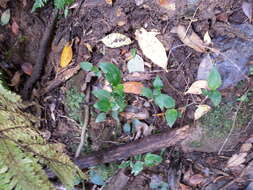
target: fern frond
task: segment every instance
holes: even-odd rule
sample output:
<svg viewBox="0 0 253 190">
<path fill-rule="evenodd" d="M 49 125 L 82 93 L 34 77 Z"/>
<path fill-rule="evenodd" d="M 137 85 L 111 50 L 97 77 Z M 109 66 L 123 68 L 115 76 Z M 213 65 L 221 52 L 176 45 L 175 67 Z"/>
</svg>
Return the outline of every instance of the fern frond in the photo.
<svg viewBox="0 0 253 190">
<path fill-rule="evenodd" d="M 48 1 L 49 0 L 35 0 L 35 2 L 32 8 L 32 12 L 33 12 L 38 8 L 42 8 Z"/>
<path fill-rule="evenodd" d="M 11 92 L 10 90 L 6 89 L 6 88 L 1 80 L 0 78 L 0 94 L 6 98 L 8 100 L 12 102 L 17 102 L 21 100 L 20 96 L 19 96 L 16 94 Z"/>
<path fill-rule="evenodd" d="M 67 6 L 74 2 L 74 0 L 54 0 L 54 6 L 58 9 L 63 9 Z"/>
<path fill-rule="evenodd" d="M 15 95 L 4 88 L 0 93 L 0 190 L 13 190 L 11 189 L 20 190 L 50 190 L 55 188 L 51 185 L 46 175 L 41 166 L 41 164 L 45 164 L 51 168 L 53 172 L 57 175 L 63 184 L 69 189 L 73 189 L 76 181 L 85 178 L 79 168 L 72 163 L 68 156 L 63 153 L 63 148 L 61 144 L 48 144 L 38 131 L 34 128 L 33 123 L 37 120 L 33 116 L 23 112 L 19 107 L 22 107 L 20 102 L 18 103 L 13 103 L 12 99 L 7 99 L 6 94 Z"/>
</svg>

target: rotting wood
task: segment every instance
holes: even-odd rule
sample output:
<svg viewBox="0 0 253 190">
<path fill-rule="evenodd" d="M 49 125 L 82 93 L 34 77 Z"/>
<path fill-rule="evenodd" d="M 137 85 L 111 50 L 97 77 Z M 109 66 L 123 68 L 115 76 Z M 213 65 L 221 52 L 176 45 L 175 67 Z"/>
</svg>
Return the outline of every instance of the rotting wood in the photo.
<svg viewBox="0 0 253 190">
<path fill-rule="evenodd" d="M 100 151 L 95 152 L 90 155 L 81 157 L 75 160 L 75 164 L 80 168 L 82 169 L 90 167 L 101 164 L 106 163 L 112 162 L 117 160 L 121 160 L 140 154 L 157 151 L 163 148 L 169 147 L 177 144 L 182 140 L 186 138 L 190 133 L 190 127 L 188 126 L 184 126 L 184 127 L 166 132 L 161 133 L 159 134 L 151 135 L 127 144 L 109 148 L 108 150 Z"/>
</svg>

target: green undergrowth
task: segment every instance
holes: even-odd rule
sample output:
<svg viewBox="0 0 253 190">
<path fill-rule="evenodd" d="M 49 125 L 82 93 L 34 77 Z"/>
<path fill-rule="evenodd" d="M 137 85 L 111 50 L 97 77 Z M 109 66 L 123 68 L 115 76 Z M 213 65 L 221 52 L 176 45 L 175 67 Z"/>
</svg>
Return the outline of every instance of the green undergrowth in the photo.
<svg viewBox="0 0 253 190">
<path fill-rule="evenodd" d="M 207 132 L 208 137 L 213 138 L 223 138 L 227 136 L 233 126 L 233 122 L 234 124 L 234 130 L 236 131 L 242 129 L 247 126 L 252 114 L 252 110 L 250 111 L 247 105 L 247 103 L 242 103 L 238 111 L 239 102 L 229 102 L 227 103 L 223 103 L 216 107 L 211 111 L 200 119 L 201 125 Z"/>
</svg>

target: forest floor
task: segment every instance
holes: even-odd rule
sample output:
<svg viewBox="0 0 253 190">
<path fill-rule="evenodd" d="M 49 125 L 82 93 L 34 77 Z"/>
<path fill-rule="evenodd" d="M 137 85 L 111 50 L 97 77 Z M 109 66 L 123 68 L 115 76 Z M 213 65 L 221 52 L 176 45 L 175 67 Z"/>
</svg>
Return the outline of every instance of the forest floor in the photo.
<svg viewBox="0 0 253 190">
<path fill-rule="evenodd" d="M 0 15 L 10 9 L 10 21 L 0 27 L 0 69 L 4 71 L 6 79 L 12 90 L 22 95 L 26 101 L 32 102 L 35 106 L 30 107 L 26 110 L 41 118 L 39 128 L 43 136 L 50 142 L 64 143 L 67 153 L 91 178 L 83 184 L 88 189 L 130 189 L 154 189 L 189 190 L 193 189 L 224 190 L 253 189 L 253 154 L 252 150 L 253 136 L 252 124 L 253 100 L 252 66 L 253 62 L 253 28 L 251 23 L 253 4 L 237 0 L 116 0 L 112 2 L 104 0 L 89 0 L 77 1 L 68 8 L 68 14 L 64 16 L 63 11 L 59 11 L 55 26 L 51 31 L 47 30 L 53 18 L 54 9 L 51 2 L 32 13 L 33 1 L 20 0 L 16 1 L 5 0 L 0 2 Z M 215 106 L 210 94 L 196 93 L 187 93 L 194 82 L 204 79 L 212 80 L 205 69 L 208 65 L 203 66 L 205 70 L 198 68 L 209 55 L 214 65 L 231 60 L 231 65 L 237 65 L 239 71 L 219 67 L 222 83 L 220 88 L 212 90 L 222 95 L 221 101 Z M 110 76 L 117 81 L 117 70 L 108 71 L 109 79 L 100 63 L 111 63 L 117 66 L 121 74 L 118 82 L 124 87 L 123 94 L 117 85 L 110 85 Z M 110 102 L 110 106 L 97 104 L 100 95 L 93 93 L 99 89 L 112 90 L 110 101 L 114 99 L 119 108 L 115 108 L 114 102 Z M 154 100 L 161 92 L 173 99 L 175 105 L 166 105 L 167 99 L 161 102 Z M 153 100 L 142 93 L 143 87 L 154 88 L 162 92 L 153 91 Z M 163 54 L 153 59 L 151 54 L 166 51 L 167 61 L 164 67 L 161 62 Z M 147 152 L 153 152 L 156 164 L 146 165 Z M 27 89 L 27 82 L 31 76 L 39 79 Z M 167 112 L 163 107 L 176 111 L 175 122 L 172 115 L 167 116 Z M 41 44 L 47 34 L 50 39 L 43 50 Z M 164 85 L 160 88 L 153 81 L 159 77 Z M 81 163 L 91 153 L 98 155 L 90 157 L 90 163 Z M 128 167 L 119 169 L 123 157 Z M 35 67 L 39 59 L 43 62 L 40 68 Z M 101 40 L 110 35 L 109 42 Z M 222 58 L 216 57 L 217 49 Z M 210 83 L 209 88 L 202 86 L 194 89 L 206 88 L 210 90 Z M 118 149 L 122 144 L 126 144 L 123 149 Z M 184 28 L 183 33 L 177 26 Z M 160 134 L 169 134 L 161 138 Z M 156 31 L 156 38 L 151 31 Z M 119 37 L 115 33 L 125 35 Z M 132 42 L 127 43 L 125 37 Z M 110 45 L 118 46 L 111 49 Z M 45 56 L 45 60 L 39 56 Z M 148 43 L 143 45 L 143 41 Z"/>
</svg>

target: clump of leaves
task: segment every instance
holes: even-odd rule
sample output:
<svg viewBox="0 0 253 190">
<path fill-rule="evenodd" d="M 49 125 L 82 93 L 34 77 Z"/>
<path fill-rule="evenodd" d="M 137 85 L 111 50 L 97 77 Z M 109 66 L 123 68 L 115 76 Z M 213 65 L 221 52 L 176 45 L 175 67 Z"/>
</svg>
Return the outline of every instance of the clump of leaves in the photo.
<svg viewBox="0 0 253 190">
<path fill-rule="evenodd" d="M 136 176 L 137 175 L 143 170 L 145 166 L 148 167 L 156 166 L 157 165 L 161 163 L 163 159 L 162 158 L 160 155 L 149 153 L 148 153 L 143 156 L 142 155 L 138 155 L 134 157 L 127 161 L 123 161 L 120 165 L 119 168 L 123 168 L 130 167 L 132 171 L 130 172 Z"/>
<path fill-rule="evenodd" d="M 214 106 L 218 106 L 220 104 L 221 100 L 222 97 L 220 92 L 217 89 L 221 86 L 222 82 L 222 80 L 220 74 L 216 68 L 214 66 L 209 74 L 208 79 L 208 88 L 211 90 L 203 89 L 202 88 L 202 93 L 207 96 L 211 100 L 214 105 Z"/>
<path fill-rule="evenodd" d="M 161 93 L 161 91 L 164 86 L 162 81 L 158 75 L 153 82 L 153 88 L 155 89 L 152 89 L 144 87 L 142 90 L 142 95 L 153 100 L 154 100 L 155 104 L 159 106 L 161 110 L 165 110 L 163 109 L 166 108 L 165 116 L 167 123 L 170 127 L 172 127 L 179 115 L 177 110 L 175 108 L 175 100 L 170 96 L 166 94 Z"/>
<path fill-rule="evenodd" d="M 77 88 L 71 88 L 67 91 L 66 96 L 66 104 L 68 111 L 69 116 L 76 121 L 80 123 L 82 123 L 81 114 L 81 105 L 83 102 L 85 97 L 83 93 L 79 92 Z"/>
<path fill-rule="evenodd" d="M 61 9 L 61 10 L 65 9 L 65 7 L 73 3 L 75 1 L 73 0 L 54 0 L 54 5 L 57 9 Z M 46 2 L 47 4 L 49 0 L 35 0 L 32 10 L 33 13 L 37 8 L 41 8 L 45 6 Z"/>
<path fill-rule="evenodd" d="M 87 62 L 82 62 L 81 64 L 80 62 L 80 67 L 86 71 L 93 72 L 95 76 L 100 76 L 102 71 L 105 75 L 106 80 L 109 82 L 112 88 L 112 92 L 107 91 L 102 89 L 95 90 L 91 93 L 99 100 L 93 106 L 101 112 L 98 116 L 97 115 L 96 122 L 101 122 L 105 120 L 106 118 L 106 114 L 110 113 L 114 119 L 118 122 L 118 113 L 123 111 L 126 106 L 125 99 L 124 87 L 122 83 L 121 82 L 121 73 L 117 66 L 111 63 L 104 62 L 99 64 L 99 68 L 95 67 L 91 63 Z"/>
</svg>

